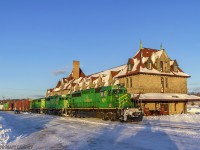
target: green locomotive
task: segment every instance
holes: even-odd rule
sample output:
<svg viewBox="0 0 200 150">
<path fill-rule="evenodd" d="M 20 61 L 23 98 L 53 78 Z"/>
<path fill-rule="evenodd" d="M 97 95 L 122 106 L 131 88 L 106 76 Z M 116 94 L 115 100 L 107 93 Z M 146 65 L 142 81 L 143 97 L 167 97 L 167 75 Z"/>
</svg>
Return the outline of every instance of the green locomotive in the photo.
<svg viewBox="0 0 200 150">
<path fill-rule="evenodd" d="M 70 97 L 69 96 L 67 100 L 69 104 L 68 106 L 69 106 L 65 111 L 68 115 L 73 116 L 79 116 L 90 113 L 91 114 L 95 115 L 96 117 L 101 118 L 105 120 L 116 120 L 120 119 L 122 121 L 133 120 L 137 121 L 141 121 L 143 116 L 142 110 L 138 108 L 136 108 L 132 100 L 131 99 L 131 95 L 127 93 L 127 90 L 121 85 L 116 85 L 114 86 L 106 86 L 94 89 L 89 89 L 77 92 L 72 93 Z"/>
<path fill-rule="evenodd" d="M 46 99 L 44 98 L 40 98 L 42 99 L 35 99 L 31 101 L 30 107 L 30 111 L 32 112 L 39 113 L 43 113 L 46 109 Z"/>
<path fill-rule="evenodd" d="M 131 95 L 127 93 L 127 90 L 121 85 L 117 85 L 113 86 L 106 86 L 97 88 L 93 88 L 80 91 L 74 92 L 68 95 L 60 96 L 62 95 L 52 96 L 42 100 L 46 103 L 44 105 L 40 104 L 36 105 L 31 104 L 32 108 L 32 110 L 34 110 L 34 106 L 37 110 L 39 108 L 35 106 L 40 106 L 40 112 L 43 111 L 43 113 L 52 114 L 58 114 L 56 115 L 66 114 L 70 116 L 78 117 L 91 116 L 101 118 L 104 120 L 118 120 L 125 121 L 130 120 L 141 121 L 143 116 L 142 110 L 139 108 L 135 107 L 134 103 L 131 99 Z M 39 102 L 43 102 L 41 101 L 36 100 L 31 101 L 34 103 Z"/>
<path fill-rule="evenodd" d="M 67 108 L 67 102 L 66 97 L 63 97 L 60 95 L 56 96 L 53 96 L 46 98 L 46 110 L 45 108 L 44 113 L 51 114 L 60 115 L 66 112 L 63 111 Z"/>
</svg>

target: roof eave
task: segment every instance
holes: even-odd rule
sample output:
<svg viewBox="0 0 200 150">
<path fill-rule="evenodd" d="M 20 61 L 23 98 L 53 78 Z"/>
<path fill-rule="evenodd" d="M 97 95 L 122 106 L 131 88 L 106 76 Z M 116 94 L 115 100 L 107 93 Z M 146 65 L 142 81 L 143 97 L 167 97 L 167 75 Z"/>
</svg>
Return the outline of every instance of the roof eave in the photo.
<svg viewBox="0 0 200 150">
<path fill-rule="evenodd" d="M 126 77 L 128 76 L 140 74 L 154 75 L 161 76 L 169 76 L 178 77 L 189 78 L 192 76 L 185 76 L 177 75 L 163 74 L 149 73 L 142 72 L 138 72 L 136 73 L 132 73 L 124 75 L 122 75 L 115 78 L 119 78 Z"/>
</svg>

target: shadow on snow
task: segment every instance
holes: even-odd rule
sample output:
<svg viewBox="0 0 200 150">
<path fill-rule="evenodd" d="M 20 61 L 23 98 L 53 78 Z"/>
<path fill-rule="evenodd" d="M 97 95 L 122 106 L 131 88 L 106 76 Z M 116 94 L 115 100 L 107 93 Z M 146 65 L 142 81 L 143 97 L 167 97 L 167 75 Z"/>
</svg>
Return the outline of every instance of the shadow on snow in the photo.
<svg viewBox="0 0 200 150">
<path fill-rule="evenodd" d="M 118 150 L 124 149 L 122 150 L 131 150 L 135 149 L 140 150 L 147 150 L 145 149 L 152 150 L 160 150 L 171 149 L 175 150 L 178 149 L 176 145 L 165 132 L 156 130 L 158 131 L 153 131 L 151 126 L 142 127 L 134 124 L 127 124 L 119 123 L 112 127 L 108 127 L 104 128 L 101 130 L 101 134 L 97 136 L 93 136 L 93 137 L 87 140 L 87 147 L 83 147 L 80 149 L 86 150 L 84 149 L 91 150 L 96 150 L 100 149 L 109 150 L 113 149 Z"/>
<path fill-rule="evenodd" d="M 12 130 L 8 133 L 9 135 L 8 145 L 11 142 L 15 141 L 18 138 L 23 138 L 28 136 L 33 133 L 40 131 L 44 129 L 46 124 L 52 120 L 55 116 L 50 116 L 46 117 L 45 115 L 41 116 L 38 115 L 38 118 L 37 115 L 37 114 L 30 115 L 22 114 L 14 114 L 14 112 L 0 112 L 0 116 L 2 116 L 3 120 L 3 129 L 10 129 Z"/>
</svg>

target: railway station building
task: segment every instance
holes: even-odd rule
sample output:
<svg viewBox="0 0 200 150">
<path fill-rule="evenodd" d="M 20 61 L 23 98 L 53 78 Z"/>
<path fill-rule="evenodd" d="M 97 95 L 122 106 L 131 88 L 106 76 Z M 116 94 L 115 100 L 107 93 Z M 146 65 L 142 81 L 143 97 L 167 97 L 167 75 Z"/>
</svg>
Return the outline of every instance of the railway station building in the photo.
<svg viewBox="0 0 200 150">
<path fill-rule="evenodd" d="M 200 97 L 195 96 L 187 94 L 187 79 L 191 77 L 181 69 L 178 64 L 177 60 L 171 60 L 167 53 L 165 49 L 161 46 L 159 50 L 150 48 L 144 48 L 140 43 L 140 48 L 134 57 L 129 58 L 125 64 L 120 66 L 116 67 L 103 71 L 89 75 L 85 75 L 80 66 L 80 61 L 73 61 L 73 67 L 72 71 L 69 76 L 60 80 L 54 88 L 48 89 L 46 93 L 46 97 L 56 95 L 64 95 L 69 94 L 73 92 L 91 88 L 96 88 L 104 86 L 114 85 L 121 84 L 125 86 L 130 94 L 136 105 L 139 105 L 143 110 L 146 115 L 165 115 L 174 114 L 187 113 L 187 103 L 191 101 L 199 101 Z"/>
</svg>

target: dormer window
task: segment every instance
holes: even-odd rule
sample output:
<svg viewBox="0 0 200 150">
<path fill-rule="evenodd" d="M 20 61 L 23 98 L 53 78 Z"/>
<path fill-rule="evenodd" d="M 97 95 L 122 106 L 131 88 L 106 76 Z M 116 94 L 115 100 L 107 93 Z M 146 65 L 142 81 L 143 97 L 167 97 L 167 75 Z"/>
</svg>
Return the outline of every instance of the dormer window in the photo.
<svg viewBox="0 0 200 150">
<path fill-rule="evenodd" d="M 132 64 L 128 64 L 128 71 L 131 71 L 133 67 L 133 65 Z"/>
<path fill-rule="evenodd" d="M 128 62 L 127 63 L 127 70 L 130 71 L 131 71 L 134 65 L 134 61 L 133 58 L 129 58 Z"/>
<path fill-rule="evenodd" d="M 160 61 L 160 71 L 163 72 L 163 61 Z"/>
<path fill-rule="evenodd" d="M 153 63 L 149 62 L 148 61 L 147 68 L 151 70 L 152 68 L 152 64 Z"/>
<path fill-rule="evenodd" d="M 173 68 L 175 72 L 178 72 L 178 66 L 176 65 L 174 65 L 174 68 Z"/>
<path fill-rule="evenodd" d="M 168 68 L 168 63 L 166 61 L 164 66 L 165 68 L 164 67 L 165 71 L 166 72 Z"/>
</svg>

